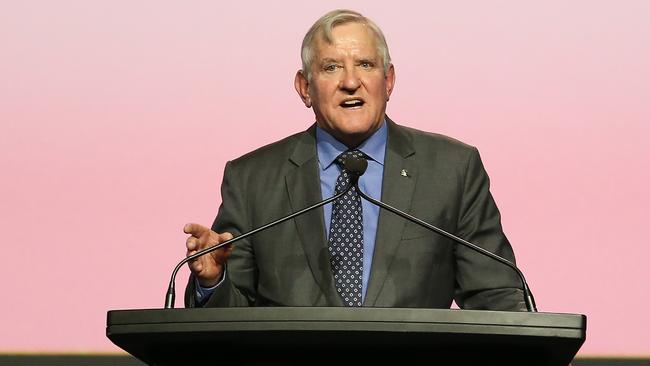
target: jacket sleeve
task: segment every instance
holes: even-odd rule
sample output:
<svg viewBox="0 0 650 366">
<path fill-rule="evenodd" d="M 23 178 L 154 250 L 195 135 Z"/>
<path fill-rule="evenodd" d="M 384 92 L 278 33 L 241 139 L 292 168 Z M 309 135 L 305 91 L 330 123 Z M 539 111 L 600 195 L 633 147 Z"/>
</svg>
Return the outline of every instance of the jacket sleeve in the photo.
<svg viewBox="0 0 650 366">
<path fill-rule="evenodd" d="M 196 301 L 194 276 L 190 277 L 185 293 L 185 307 L 227 307 L 250 306 L 254 303 L 257 278 L 257 271 L 254 254 L 251 243 L 247 238 L 235 243 L 225 271 L 223 280 L 208 299 L 204 299 L 200 304 Z M 247 215 L 249 211 L 246 200 L 245 189 L 245 183 L 232 162 L 228 162 L 224 170 L 224 175 L 221 190 L 222 202 L 217 216 L 212 226 L 212 230 L 220 233 L 229 232 L 235 237 L 250 230 L 250 220 Z"/>
<path fill-rule="evenodd" d="M 463 309 L 480 309 L 514 311 L 526 311 L 523 295 L 521 280 L 514 270 L 503 264 L 476 252 L 458 243 L 455 248 L 456 266 L 456 288 L 455 301 Z M 484 168 L 477 150 L 472 148 L 467 161 L 462 198 L 460 204 L 457 234 L 460 237 L 508 260 L 515 264 L 514 252 L 502 229 L 500 214 L 489 190 L 490 185 L 488 176 Z"/>
</svg>

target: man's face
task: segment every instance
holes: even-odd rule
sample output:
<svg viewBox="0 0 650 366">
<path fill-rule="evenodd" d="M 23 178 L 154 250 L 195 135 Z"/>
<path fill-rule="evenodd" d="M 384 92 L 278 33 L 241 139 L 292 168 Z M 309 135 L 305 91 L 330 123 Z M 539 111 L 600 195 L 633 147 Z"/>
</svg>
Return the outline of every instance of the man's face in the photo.
<svg viewBox="0 0 650 366">
<path fill-rule="evenodd" d="M 296 88 L 307 107 L 313 107 L 317 124 L 349 147 L 356 147 L 373 134 L 379 127 L 384 118 L 386 106 L 394 84 L 394 71 L 392 64 L 386 74 L 383 67 L 383 61 L 377 51 L 375 36 L 367 26 L 357 23 L 348 23 L 332 28 L 332 43 L 328 43 L 322 39 L 316 39 L 314 59 L 311 66 L 311 82 L 307 81 L 300 71 L 296 77 Z"/>
</svg>

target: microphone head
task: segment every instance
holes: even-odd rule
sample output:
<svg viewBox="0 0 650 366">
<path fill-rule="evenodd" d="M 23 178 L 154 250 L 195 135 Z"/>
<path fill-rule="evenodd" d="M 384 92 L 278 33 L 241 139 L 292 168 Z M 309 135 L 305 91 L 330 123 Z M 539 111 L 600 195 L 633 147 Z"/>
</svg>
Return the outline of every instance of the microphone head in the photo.
<svg viewBox="0 0 650 366">
<path fill-rule="evenodd" d="M 368 164 L 367 160 L 363 157 L 358 157 L 350 155 L 345 159 L 343 168 L 347 171 L 354 176 L 359 177 L 364 174 L 367 168 Z"/>
</svg>

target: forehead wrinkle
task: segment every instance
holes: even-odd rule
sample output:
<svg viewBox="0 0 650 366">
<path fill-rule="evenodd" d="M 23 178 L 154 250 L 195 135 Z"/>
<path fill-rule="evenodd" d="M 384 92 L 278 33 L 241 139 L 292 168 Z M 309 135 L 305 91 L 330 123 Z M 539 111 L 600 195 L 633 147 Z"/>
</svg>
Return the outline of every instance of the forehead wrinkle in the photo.
<svg viewBox="0 0 650 366">
<path fill-rule="evenodd" d="M 361 45 L 368 41 L 368 46 L 376 51 L 377 41 L 374 32 L 364 23 L 351 22 L 337 25 L 332 29 L 330 34 L 322 33 L 314 39 L 316 48 L 320 48 L 323 46 L 332 46 L 337 47 L 343 43 L 349 43 L 357 45 Z M 340 35 L 341 29 L 350 27 L 361 26 L 365 36 L 362 42 L 353 35 L 348 34 L 344 36 Z"/>
<path fill-rule="evenodd" d="M 355 61 L 364 60 L 369 60 L 376 61 L 379 57 L 375 49 L 371 46 L 366 48 L 360 42 L 356 41 L 350 42 L 343 42 L 340 44 L 330 44 L 325 47 L 320 47 L 321 45 L 317 48 L 317 58 L 321 63 L 323 62 L 332 61 L 339 62 L 351 56 Z"/>
</svg>

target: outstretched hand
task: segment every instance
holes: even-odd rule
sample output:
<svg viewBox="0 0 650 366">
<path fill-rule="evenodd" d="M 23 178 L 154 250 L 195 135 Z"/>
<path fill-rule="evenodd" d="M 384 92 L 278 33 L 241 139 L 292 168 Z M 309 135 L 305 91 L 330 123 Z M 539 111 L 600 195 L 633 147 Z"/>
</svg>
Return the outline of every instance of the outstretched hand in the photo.
<svg viewBox="0 0 650 366">
<path fill-rule="evenodd" d="M 193 274 L 198 280 L 200 285 L 204 287 L 211 287 L 217 284 L 221 278 L 225 264 L 232 250 L 232 245 L 227 245 L 223 247 L 188 262 L 188 266 Z M 187 252 L 186 256 L 189 256 L 208 247 L 220 244 L 232 238 L 232 234 L 227 232 L 223 233 L 217 233 L 206 227 L 195 223 L 190 223 L 185 225 L 183 231 L 190 235 L 186 241 Z"/>
</svg>

